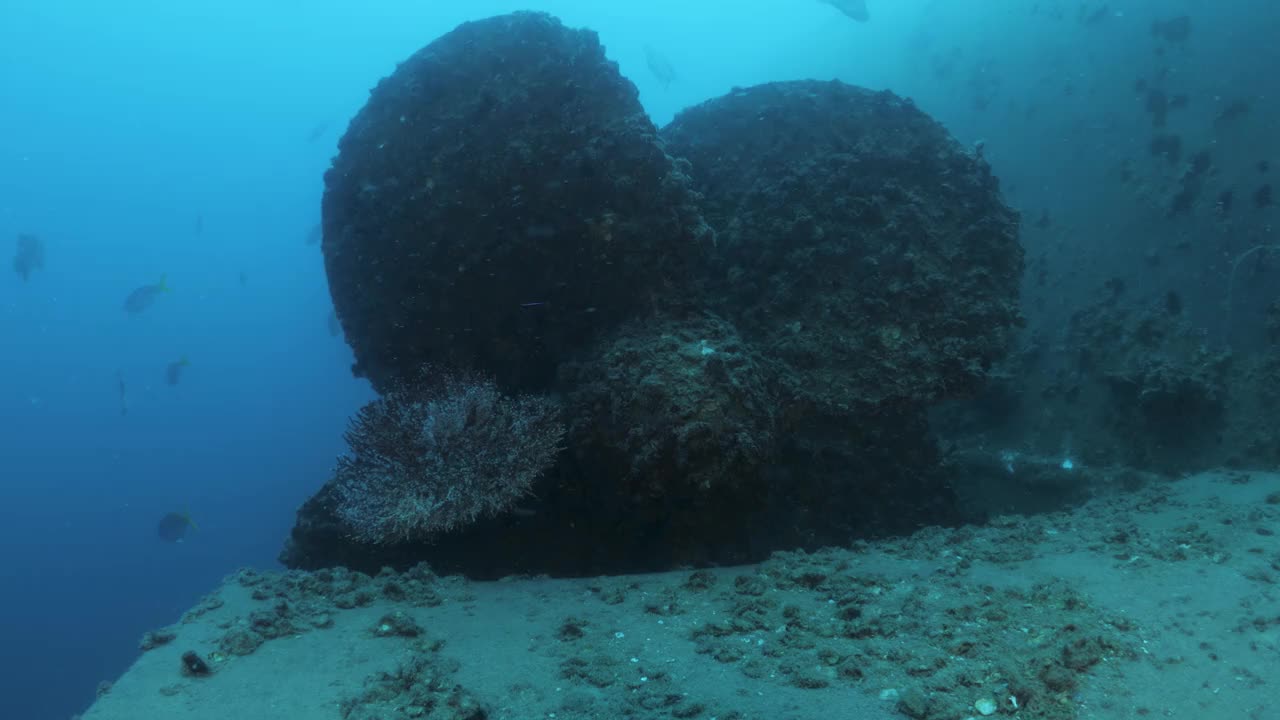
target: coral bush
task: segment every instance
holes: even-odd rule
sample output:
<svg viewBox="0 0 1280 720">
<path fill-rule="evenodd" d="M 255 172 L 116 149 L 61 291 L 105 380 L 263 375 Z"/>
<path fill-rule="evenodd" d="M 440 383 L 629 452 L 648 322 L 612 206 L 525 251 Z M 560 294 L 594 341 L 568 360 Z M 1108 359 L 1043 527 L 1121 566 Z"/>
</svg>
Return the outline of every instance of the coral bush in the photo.
<svg viewBox="0 0 1280 720">
<path fill-rule="evenodd" d="M 351 452 L 338 460 L 334 481 L 337 500 L 336 514 L 358 541 L 377 544 L 423 540 L 438 532 L 454 530 L 480 518 L 507 511 L 553 463 L 564 432 L 555 403 L 546 398 L 527 396 L 512 398 L 503 396 L 491 380 L 424 371 L 415 382 L 400 385 L 358 411 L 345 436 Z"/>
</svg>

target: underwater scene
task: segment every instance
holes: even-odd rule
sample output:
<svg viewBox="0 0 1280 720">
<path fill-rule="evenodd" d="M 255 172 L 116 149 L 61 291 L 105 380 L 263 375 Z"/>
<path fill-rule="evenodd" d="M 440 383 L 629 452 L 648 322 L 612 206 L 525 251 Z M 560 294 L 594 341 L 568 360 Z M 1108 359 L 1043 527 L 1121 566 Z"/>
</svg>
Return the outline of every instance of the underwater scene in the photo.
<svg viewBox="0 0 1280 720">
<path fill-rule="evenodd" d="M 11 265 L 0 276 L 0 441 L 2 717 L 18 720 L 591 720 L 1110 720 L 1152 718 L 1280 719 L 1280 218 L 1272 190 L 1280 172 L 1280 5 L 1270 0 L 392 0 L 296 3 L 10 0 L 0 13 L 0 245 Z"/>
</svg>

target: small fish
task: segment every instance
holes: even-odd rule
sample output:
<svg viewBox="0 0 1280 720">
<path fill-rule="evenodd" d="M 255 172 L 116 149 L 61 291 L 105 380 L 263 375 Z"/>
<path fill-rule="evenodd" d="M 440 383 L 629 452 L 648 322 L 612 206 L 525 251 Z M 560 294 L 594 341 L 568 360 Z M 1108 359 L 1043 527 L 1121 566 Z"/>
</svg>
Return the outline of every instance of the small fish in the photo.
<svg viewBox="0 0 1280 720">
<path fill-rule="evenodd" d="M 869 12 L 866 5 L 866 0 L 821 0 L 839 10 L 847 16 L 858 22 L 866 22 L 870 20 Z"/>
<path fill-rule="evenodd" d="M 194 522 L 189 514 L 185 512 L 170 512 L 164 515 L 157 524 L 157 534 L 162 540 L 172 543 L 182 543 L 188 529 L 198 530 L 198 526 Z"/>
<path fill-rule="evenodd" d="M 1246 115 L 1251 111 L 1251 105 L 1248 100 L 1235 100 L 1229 104 L 1219 112 L 1214 119 L 1215 126 L 1229 123 Z"/>
<path fill-rule="evenodd" d="M 24 281 L 28 281 L 32 272 L 38 269 L 42 269 L 44 265 L 44 247 L 42 242 L 37 236 L 28 234 L 19 234 L 17 251 L 13 260 L 14 271 L 20 275 Z"/>
<path fill-rule="evenodd" d="M 314 143 L 325 135 L 329 126 L 328 122 L 320 122 L 313 126 L 310 130 L 307 136 L 307 143 Z"/>
<path fill-rule="evenodd" d="M 174 386 L 179 383 L 183 370 L 190 365 L 188 358 L 184 356 L 179 360 L 169 363 L 166 370 L 166 378 L 167 382 L 170 386 Z"/>
<path fill-rule="evenodd" d="M 674 68 L 665 56 L 649 45 L 643 47 L 648 68 L 655 78 L 660 82 L 664 89 L 668 88 L 677 78 L 677 74 Z"/>
<path fill-rule="evenodd" d="M 1269 183 L 1259 186 L 1252 196 L 1255 208 L 1260 209 L 1273 205 L 1272 187 Z"/>
<path fill-rule="evenodd" d="M 126 383 L 125 382 L 121 371 L 117 371 L 118 391 L 121 415 L 124 416 L 128 414 L 128 404 Z"/>
<path fill-rule="evenodd" d="M 1151 24 L 1151 30 L 1152 36 L 1172 44 L 1180 44 L 1188 41 L 1192 29 L 1191 18 L 1185 14 L 1168 20 L 1156 21 Z"/>
<path fill-rule="evenodd" d="M 158 283 L 139 287 L 130 293 L 126 298 L 123 305 L 125 312 L 131 315 L 135 315 L 145 310 L 153 304 L 155 300 L 160 294 L 172 291 L 166 284 L 166 276 L 162 275 Z"/>
<path fill-rule="evenodd" d="M 1078 11 L 1078 18 L 1080 23 L 1086 26 L 1094 26 L 1102 22 L 1112 15 L 1109 5 L 1105 4 L 1091 11 L 1087 6 L 1081 6 Z"/>
</svg>

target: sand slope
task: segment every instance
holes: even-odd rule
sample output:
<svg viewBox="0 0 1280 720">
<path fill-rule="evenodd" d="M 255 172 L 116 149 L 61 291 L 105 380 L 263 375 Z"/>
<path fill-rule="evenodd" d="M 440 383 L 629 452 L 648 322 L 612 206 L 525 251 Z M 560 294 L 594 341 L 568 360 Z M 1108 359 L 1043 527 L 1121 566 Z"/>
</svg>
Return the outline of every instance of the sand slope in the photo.
<svg viewBox="0 0 1280 720">
<path fill-rule="evenodd" d="M 1029 517 L 999 517 L 985 527 L 923 530 L 912 537 L 814 553 L 782 553 L 760 566 L 583 580 L 520 578 L 487 584 L 434 576 L 425 567 L 371 578 L 343 571 L 235 574 L 173 627 L 145 640 L 150 649 L 82 716 L 86 720 L 273 718 L 520 718 L 939 718 L 982 717 L 974 702 L 989 700 L 995 717 L 1053 718 L 1213 717 L 1280 718 L 1280 690 L 1268 686 L 1280 671 L 1280 474 L 1208 473 L 1127 492 L 1103 492 L 1078 509 Z M 214 670 L 207 678 L 183 675 L 181 655 L 195 650 Z"/>
</svg>

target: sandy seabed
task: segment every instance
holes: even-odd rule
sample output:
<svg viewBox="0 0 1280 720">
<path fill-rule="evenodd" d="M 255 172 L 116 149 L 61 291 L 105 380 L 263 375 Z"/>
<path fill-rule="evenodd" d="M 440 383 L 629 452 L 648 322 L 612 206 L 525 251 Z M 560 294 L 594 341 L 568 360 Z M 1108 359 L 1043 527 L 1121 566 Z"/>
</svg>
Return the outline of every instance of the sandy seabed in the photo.
<svg viewBox="0 0 1280 720">
<path fill-rule="evenodd" d="M 291 718 L 297 720 L 675 718 L 899 719 L 960 720 L 989 716 L 1031 720 L 1069 718 L 1280 718 L 1280 473 L 1223 471 L 1146 484 L 1135 491 L 1104 490 L 1070 512 L 998 517 L 985 526 L 922 530 L 913 536 L 812 553 L 780 553 L 761 565 L 636 576 L 562 580 L 523 576 L 490 583 L 434 576 L 426 567 L 371 577 L 343 570 L 234 574 L 173 626 L 147 634 L 140 658 L 83 713 L 83 720 Z M 208 673 L 186 671 L 186 652 L 207 663 Z"/>
</svg>

